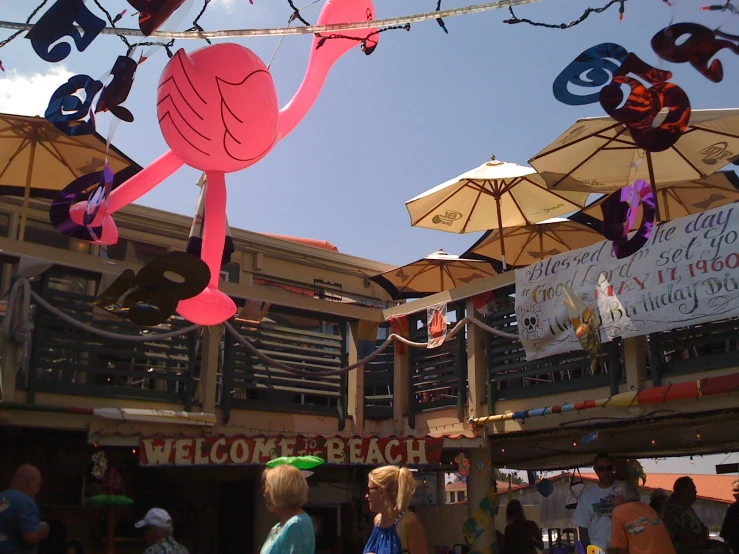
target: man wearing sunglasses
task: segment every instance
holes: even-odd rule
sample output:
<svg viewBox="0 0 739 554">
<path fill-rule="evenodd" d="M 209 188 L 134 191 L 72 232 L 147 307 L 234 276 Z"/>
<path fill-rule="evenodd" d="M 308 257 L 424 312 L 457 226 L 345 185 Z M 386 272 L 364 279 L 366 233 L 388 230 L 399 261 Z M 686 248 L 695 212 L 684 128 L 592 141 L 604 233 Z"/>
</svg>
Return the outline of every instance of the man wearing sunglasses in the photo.
<svg viewBox="0 0 739 554">
<path fill-rule="evenodd" d="M 611 533 L 611 517 L 614 507 L 613 485 L 615 481 L 614 460 L 611 456 L 605 453 L 599 453 L 595 458 L 593 467 L 598 478 L 598 484 L 585 489 L 580 496 L 573 520 L 574 524 L 579 527 L 580 539 L 584 546 L 594 545 L 605 551 L 608 547 Z"/>
</svg>

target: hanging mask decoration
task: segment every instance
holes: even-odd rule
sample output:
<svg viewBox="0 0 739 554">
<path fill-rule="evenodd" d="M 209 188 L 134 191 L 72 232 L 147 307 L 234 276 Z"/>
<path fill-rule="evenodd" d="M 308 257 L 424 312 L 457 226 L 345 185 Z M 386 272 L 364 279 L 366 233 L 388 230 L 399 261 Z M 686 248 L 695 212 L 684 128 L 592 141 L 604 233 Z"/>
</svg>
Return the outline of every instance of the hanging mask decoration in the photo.
<svg viewBox="0 0 739 554">
<path fill-rule="evenodd" d="M 114 224 L 106 225 L 105 220 L 108 215 L 99 214 L 100 207 L 113 183 L 113 174 L 110 166 L 106 163 L 104 170 L 87 174 L 75 180 L 64 188 L 56 197 L 49 210 L 49 218 L 52 225 L 57 231 L 69 237 L 95 243 L 108 244 L 117 242 L 117 229 Z M 78 202 L 90 199 L 84 218 L 84 225 L 79 225 L 70 218 L 70 208 Z"/>
<path fill-rule="evenodd" d="M 101 450 L 93 454 L 92 458 L 93 464 L 93 468 L 91 472 L 92 476 L 98 479 L 102 479 L 104 476 L 108 467 L 107 460 L 105 454 L 105 452 Z"/>
<path fill-rule="evenodd" d="M 65 42 L 57 43 L 60 39 L 69 38 L 73 40 L 78 51 L 82 52 L 87 48 L 106 26 L 105 21 L 94 15 L 85 5 L 83 0 L 59 0 L 48 10 L 24 37 L 29 39 L 34 50 L 43 60 L 52 63 L 59 62 L 67 58 L 71 52 L 71 46 Z M 82 30 L 82 34 L 78 31 L 79 26 Z"/>
<path fill-rule="evenodd" d="M 609 240 L 613 241 L 613 252 L 617 259 L 622 259 L 632 255 L 647 243 L 651 235 L 655 219 L 655 199 L 649 184 L 643 180 L 637 180 L 631 185 L 625 187 L 609 196 L 601 205 L 603 216 L 603 235 Z M 636 233 L 629 239 L 628 235 L 635 227 L 639 206 L 642 206 L 642 221 Z"/>
<path fill-rule="evenodd" d="M 554 487 L 552 483 L 547 479 L 542 479 L 537 485 L 537 491 L 545 498 L 550 496 L 554 492 Z"/>
<path fill-rule="evenodd" d="M 553 84 L 553 94 L 560 102 L 570 105 L 583 105 L 599 102 L 608 115 L 628 128 L 632 139 L 637 147 L 650 152 L 659 152 L 671 148 L 687 128 L 691 112 L 689 99 L 682 89 L 669 81 L 673 73 L 654 68 L 632 53 L 628 53 L 622 46 L 611 43 L 603 43 L 592 47 L 582 53 L 558 75 Z M 569 88 L 574 87 L 601 89 L 597 92 L 578 96 Z M 662 110 L 667 110 L 667 115 L 659 125 L 654 124 Z M 628 95 L 624 94 L 623 86 L 629 89 Z"/>
<path fill-rule="evenodd" d="M 137 274 L 128 268 L 94 301 L 95 305 L 117 316 L 142 326 L 151 326 L 163 323 L 172 316 L 179 302 L 193 297 L 203 291 L 209 282 L 210 274 L 207 264 L 197 257 L 186 253 L 174 251 L 158 257 L 141 268 Z"/>
<path fill-rule="evenodd" d="M 131 90 L 138 65 L 136 61 L 127 56 L 119 56 L 116 61 L 111 71 L 112 81 L 104 88 L 95 108 L 96 113 L 110 111 L 113 115 L 126 122 L 133 122 L 134 118 L 131 112 L 126 108 L 121 106 L 126 100 Z"/>
<path fill-rule="evenodd" d="M 45 118 L 64 134 L 70 136 L 82 136 L 95 132 L 95 116 L 92 107 L 96 95 L 102 90 L 103 86 L 101 82 L 86 75 L 75 75 L 53 93 L 45 113 Z"/>
<path fill-rule="evenodd" d="M 696 23 L 684 22 L 668 26 L 656 34 L 651 41 L 652 50 L 662 59 L 672 63 L 688 63 L 702 75 L 712 82 L 718 83 L 723 80 L 724 74 L 722 62 L 714 57 L 723 49 L 728 49 L 735 54 L 739 54 L 739 48 L 736 36 L 729 35 L 717 30 L 713 30 Z"/>
<path fill-rule="evenodd" d="M 183 4 L 185 0 L 128 0 L 128 3 L 136 9 L 139 13 L 139 27 L 144 35 L 149 36 L 163 25 L 172 14 Z"/>
<path fill-rule="evenodd" d="M 458 467 L 458 475 L 465 478 L 469 475 L 471 466 L 469 459 L 463 454 L 465 453 L 461 453 L 455 457 L 454 460 Z"/>
<path fill-rule="evenodd" d="M 597 366 L 601 343 L 598 320 L 598 315 L 578 296 L 568 286 L 563 284 L 562 286 L 563 296 L 563 301 L 571 323 L 573 331 L 580 344 L 586 352 L 590 361 L 591 369 L 595 371 Z"/>
</svg>

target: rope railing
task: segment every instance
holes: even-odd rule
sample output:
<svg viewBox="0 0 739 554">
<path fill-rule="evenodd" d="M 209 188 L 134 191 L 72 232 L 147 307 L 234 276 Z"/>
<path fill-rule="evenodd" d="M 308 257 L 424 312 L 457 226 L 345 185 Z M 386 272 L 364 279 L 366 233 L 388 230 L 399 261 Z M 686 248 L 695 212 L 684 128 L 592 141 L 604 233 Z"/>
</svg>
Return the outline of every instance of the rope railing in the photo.
<svg viewBox="0 0 739 554">
<path fill-rule="evenodd" d="M 23 363 L 28 354 L 28 346 L 34 326 L 30 316 L 31 298 L 49 312 L 73 327 L 100 337 L 118 341 L 141 342 L 154 342 L 179 336 L 199 329 L 200 325 L 192 325 L 181 329 L 160 333 L 149 333 L 145 335 L 131 335 L 106 331 L 81 322 L 51 304 L 31 289 L 30 282 L 25 278 L 19 278 L 14 281 L 9 293 L 8 307 L 2 327 L 2 335 L 23 346 L 17 353 L 16 362 Z M 395 341 L 413 348 L 427 348 L 429 342 L 415 342 L 395 333 L 390 334 L 376 350 L 354 363 L 341 368 L 322 371 L 309 371 L 282 363 L 259 350 L 254 343 L 239 333 L 228 321 L 223 324 L 227 332 L 250 353 L 271 367 L 289 372 L 300 377 L 316 377 L 340 375 L 345 374 L 372 361 Z M 464 329 L 467 324 L 472 324 L 489 333 L 512 340 L 518 340 L 518 335 L 498 330 L 473 317 L 467 316 L 455 324 L 445 337 L 451 339 Z"/>
</svg>

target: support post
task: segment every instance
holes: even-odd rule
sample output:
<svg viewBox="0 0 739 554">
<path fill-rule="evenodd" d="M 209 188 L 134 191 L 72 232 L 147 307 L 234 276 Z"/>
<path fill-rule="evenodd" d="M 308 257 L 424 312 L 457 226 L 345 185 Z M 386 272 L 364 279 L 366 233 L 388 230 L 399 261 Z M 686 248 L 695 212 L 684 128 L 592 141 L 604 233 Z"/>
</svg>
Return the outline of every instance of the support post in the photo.
<svg viewBox="0 0 739 554">
<path fill-rule="evenodd" d="M 626 375 L 627 386 L 629 390 L 637 390 L 641 389 L 646 378 L 647 372 L 646 361 L 647 363 L 647 351 L 648 345 L 646 336 L 637 336 L 639 337 L 628 338 L 624 340 L 624 360 Z"/>
<path fill-rule="evenodd" d="M 201 403 L 203 412 L 210 413 L 215 413 L 218 373 L 221 351 L 220 345 L 221 339 L 221 325 L 202 328 L 202 342 L 200 376 L 197 389 L 197 396 Z M 225 389 L 226 384 L 224 379 L 222 394 L 223 399 L 231 392 Z"/>
<path fill-rule="evenodd" d="M 353 419 L 356 432 L 363 432 L 364 424 L 364 408 L 365 388 L 364 367 L 363 365 L 348 373 L 348 394 L 347 411 L 349 416 Z M 358 360 L 358 332 L 359 322 L 352 322 L 349 326 L 349 336 L 347 358 L 347 365 L 355 364 Z"/>
<path fill-rule="evenodd" d="M 403 354 L 399 354 L 397 349 L 394 344 L 393 397 L 393 417 L 396 434 L 400 434 L 404 432 L 404 416 L 409 413 L 409 349 Z"/>
<path fill-rule="evenodd" d="M 469 393 L 468 404 L 468 417 L 484 417 L 483 407 L 487 402 L 487 368 L 485 352 L 485 332 L 474 324 L 470 323 L 467 327 L 467 364 Z M 467 299 L 466 312 L 468 317 L 480 320 L 482 316 L 476 310 L 471 299 Z"/>
<path fill-rule="evenodd" d="M 491 487 L 495 487 L 495 472 L 480 471 L 477 467 L 478 462 L 483 462 L 490 458 L 490 448 L 469 449 L 468 454 L 471 469 L 467 478 L 468 514 L 468 525 L 470 519 L 474 519 L 475 534 L 482 532 L 471 546 L 470 552 L 496 552 L 495 517 L 497 513 L 497 507 L 493 509 L 489 502 L 485 501 Z"/>
</svg>

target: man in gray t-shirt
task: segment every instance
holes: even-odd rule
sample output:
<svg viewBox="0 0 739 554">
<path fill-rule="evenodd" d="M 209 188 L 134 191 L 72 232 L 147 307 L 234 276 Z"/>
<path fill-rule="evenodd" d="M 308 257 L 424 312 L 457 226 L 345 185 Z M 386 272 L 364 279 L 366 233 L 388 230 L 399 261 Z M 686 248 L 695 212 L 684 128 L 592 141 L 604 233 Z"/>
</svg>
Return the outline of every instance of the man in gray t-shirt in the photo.
<svg viewBox="0 0 739 554">
<path fill-rule="evenodd" d="M 46 539 L 49 533 L 49 525 L 41 521 L 38 507 L 34 499 L 40 490 L 41 480 L 41 474 L 37 468 L 29 464 L 24 464 L 17 468 L 9 488 L 0 493 L 0 554 L 37 554 L 38 544 Z"/>
<path fill-rule="evenodd" d="M 615 462 L 608 454 L 602 453 L 597 455 L 594 461 L 594 469 L 598 478 L 598 484 L 585 489 L 580 496 L 573 520 L 574 524 L 579 527 L 580 538 L 584 546 L 593 545 L 606 551 L 609 542 L 611 529 L 611 515 L 615 506 L 614 504 L 613 487 L 615 480 Z"/>
</svg>

